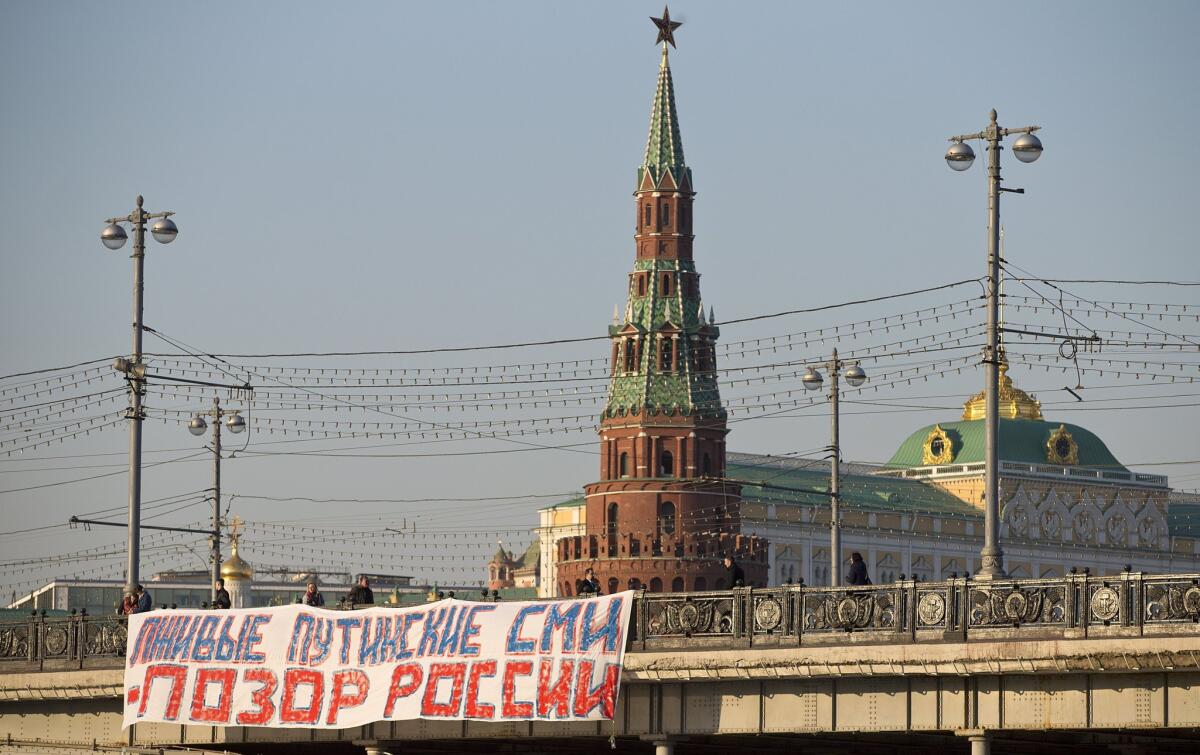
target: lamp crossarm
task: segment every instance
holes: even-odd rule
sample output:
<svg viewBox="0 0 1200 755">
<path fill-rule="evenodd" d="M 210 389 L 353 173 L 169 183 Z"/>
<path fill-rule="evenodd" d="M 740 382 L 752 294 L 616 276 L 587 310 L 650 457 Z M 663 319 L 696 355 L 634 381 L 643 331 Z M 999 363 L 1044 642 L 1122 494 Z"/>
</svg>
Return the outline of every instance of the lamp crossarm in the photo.
<svg viewBox="0 0 1200 755">
<path fill-rule="evenodd" d="M 105 220 L 106 223 L 111 224 L 122 222 L 137 223 L 139 214 L 136 212 L 126 216 L 114 217 Z M 145 220 L 170 217 L 176 214 L 173 210 L 154 213 L 140 213 L 140 219 Z"/>
<path fill-rule="evenodd" d="M 947 140 L 951 142 L 960 143 L 967 141 L 984 140 L 990 137 L 989 131 L 982 131 L 969 134 L 965 134 L 949 137 Z M 1041 129 L 1041 126 L 1033 125 L 1019 128 L 1004 128 L 998 129 L 998 135 L 1005 136 L 1016 134 L 1033 133 Z"/>
</svg>

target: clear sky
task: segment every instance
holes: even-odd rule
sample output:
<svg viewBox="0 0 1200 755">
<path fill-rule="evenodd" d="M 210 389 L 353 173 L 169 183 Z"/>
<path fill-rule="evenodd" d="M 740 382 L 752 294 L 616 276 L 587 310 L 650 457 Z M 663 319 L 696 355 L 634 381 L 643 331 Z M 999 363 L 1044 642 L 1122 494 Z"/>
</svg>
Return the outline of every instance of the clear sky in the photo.
<svg viewBox="0 0 1200 755">
<path fill-rule="evenodd" d="M 151 210 L 174 209 L 182 233 L 169 248 L 151 242 L 147 260 L 146 323 L 206 351 L 228 353 L 429 348 L 603 335 L 633 259 L 631 200 L 659 58 L 649 17 L 660 3 L 228 3 L 176 4 L 7 2 L 0 6 L 0 223 L 5 228 L 0 286 L 4 375 L 128 352 L 130 261 L 98 243 L 103 218 L 129 212 L 139 192 Z M 985 266 L 986 188 L 982 166 L 954 175 L 942 160 L 948 135 L 982 129 L 993 106 L 1006 126 L 1041 125 L 1045 156 L 1030 166 L 1006 156 L 1005 181 L 1029 193 L 1003 199 L 1008 258 L 1043 277 L 1200 280 L 1194 236 L 1200 145 L 1193 132 L 1200 119 L 1200 6 L 1195 3 L 1013 2 L 993 8 L 961 3 L 711 3 L 692 0 L 671 8 L 683 25 L 671 58 L 686 155 L 697 181 L 696 252 L 705 300 L 722 320 L 868 297 L 981 276 Z M 495 497 L 574 491 L 597 476 L 594 454 L 541 450 L 481 457 L 362 459 L 241 457 L 225 464 L 225 490 L 243 494 L 355 498 Z M 497 535 L 520 545 L 529 536 L 488 531 L 534 526 L 538 500 L 514 504 L 367 505 L 239 502 L 233 510 L 255 520 L 437 516 L 441 529 L 478 528 L 469 556 L 386 565 L 434 580 L 478 572 Z M 1173 386 L 1157 410 L 1111 411 L 1046 406 L 1047 418 L 1087 425 L 1127 463 L 1200 459 L 1187 386 Z M 980 387 L 980 375 L 970 372 L 889 392 L 937 410 L 846 416 L 842 434 L 846 458 L 881 461 L 917 426 L 957 417 L 960 398 Z M 0 496 L 2 531 L 62 522 L 71 514 L 123 505 L 125 481 L 117 476 Z M 120 456 L 27 461 L 35 457 L 123 451 L 121 428 L 0 462 L 0 487 L 6 490 L 86 476 L 85 462 L 120 464 Z M 826 413 L 819 408 L 782 421 L 736 426 L 731 449 L 771 453 L 810 451 L 826 444 Z M 969 298 L 977 289 L 832 314 L 725 327 L 725 342 L 797 331 Z M 551 349 L 392 360 L 391 367 L 605 358 L 608 346 L 598 342 Z M 0 538 L 0 553 L 13 559 L 116 543 L 121 532 L 49 531 Z M 201 489 L 209 483 L 203 457 L 146 472 L 146 499 Z M 1079 287 L 1105 300 L 1200 304 L 1197 288 Z M 202 448 L 178 423 L 149 428 L 147 450 Z M 1017 380 L 1050 404 L 1068 377 L 1014 369 Z M 1197 466 L 1147 468 L 1195 489 Z M 372 368 L 385 362 L 349 357 L 320 361 L 325 366 Z M 159 521 L 199 521 L 205 508 L 196 505 Z M 1194 320 L 1159 325 L 1178 333 L 1200 333 Z M 42 576 L 5 568 L 6 585 Z M 588 432 L 542 442 L 588 442 Z M 255 556 L 261 562 L 288 562 L 280 552 Z M 1153 395 L 1136 387 L 1115 396 Z"/>
</svg>

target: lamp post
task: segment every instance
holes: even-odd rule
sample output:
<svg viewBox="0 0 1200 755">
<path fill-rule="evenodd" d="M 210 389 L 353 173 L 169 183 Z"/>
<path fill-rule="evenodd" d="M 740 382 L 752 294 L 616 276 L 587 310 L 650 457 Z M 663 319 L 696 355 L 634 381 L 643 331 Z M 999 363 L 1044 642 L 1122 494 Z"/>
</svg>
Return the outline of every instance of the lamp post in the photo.
<svg viewBox="0 0 1200 755">
<path fill-rule="evenodd" d="M 211 542 L 212 556 L 211 600 L 216 600 L 216 582 L 220 579 L 221 561 L 220 538 L 221 444 L 221 426 L 223 422 L 231 432 L 237 434 L 245 430 L 246 424 L 238 410 L 222 409 L 218 397 L 213 397 L 213 408 L 205 412 L 197 412 L 188 423 L 188 431 L 195 436 L 203 435 L 207 428 L 205 417 L 213 418 L 212 437 L 212 448 L 214 455 L 213 478 L 213 513 Z"/>
<path fill-rule="evenodd" d="M 831 387 L 829 396 L 831 404 L 831 440 L 830 503 L 831 520 L 830 525 L 830 585 L 835 586 L 840 584 L 841 545 L 840 526 L 840 440 L 839 417 L 839 376 L 843 368 L 847 368 L 845 374 L 847 382 L 853 387 L 861 386 L 867 379 L 866 373 L 857 362 L 846 362 L 839 359 L 835 347 L 830 361 L 821 366 L 830 372 Z M 820 372 L 810 366 L 801 379 L 806 390 L 818 390 L 824 382 Z"/>
<path fill-rule="evenodd" d="M 134 267 L 132 359 L 118 358 L 114 365 L 115 369 L 126 374 L 130 387 L 130 405 L 127 416 L 130 421 L 126 593 L 132 595 L 135 587 L 139 583 L 142 423 L 144 416 L 142 401 L 145 391 L 145 366 L 142 361 L 143 271 L 145 252 L 145 234 L 147 221 L 156 220 L 151 227 L 151 233 L 159 243 L 168 244 L 176 238 L 179 229 L 170 218 L 174 212 L 147 213 L 143 208 L 143 197 L 138 194 L 134 211 L 126 216 L 109 218 L 105 221 L 108 225 L 101 231 L 101 241 L 108 249 L 115 250 L 126 244 L 127 234 L 121 223 L 131 224 L 134 234 L 133 254 Z"/>
<path fill-rule="evenodd" d="M 999 368 L 1003 357 L 1000 341 L 999 311 L 1001 278 L 999 205 L 1001 192 L 1024 194 L 1024 189 L 1012 189 L 1001 186 L 1000 161 L 1001 142 L 1006 135 L 1021 134 L 1013 141 L 1012 151 L 1020 161 L 1029 163 L 1038 159 L 1044 148 L 1035 133 L 1041 127 L 1003 128 L 997 124 L 997 113 L 994 108 L 990 113 L 990 122 L 985 131 L 950 137 L 952 144 L 945 156 L 948 166 L 957 171 L 965 171 L 974 162 L 975 154 L 967 141 L 982 140 L 987 144 L 989 191 L 987 317 L 986 347 L 984 352 L 985 380 L 985 519 L 984 544 L 981 551 L 981 567 L 976 574 L 979 579 L 1004 578 L 1003 553 L 999 542 L 998 407 Z"/>
</svg>

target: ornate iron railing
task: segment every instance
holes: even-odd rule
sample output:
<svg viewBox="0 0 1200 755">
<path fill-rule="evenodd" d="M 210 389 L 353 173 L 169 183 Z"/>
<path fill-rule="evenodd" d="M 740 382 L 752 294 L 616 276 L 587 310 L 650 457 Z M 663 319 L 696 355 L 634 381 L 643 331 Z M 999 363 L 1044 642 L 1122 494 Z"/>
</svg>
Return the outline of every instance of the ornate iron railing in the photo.
<svg viewBox="0 0 1200 755">
<path fill-rule="evenodd" d="M 808 587 L 800 585 L 762 589 L 740 588 L 727 591 L 684 594 L 639 594 L 630 636 L 631 649 L 735 645 L 818 645 L 1020 638 L 1200 634 L 1200 575 L 1149 575 L 1129 572 L 1101 578 L 1084 573 L 1057 578 L 984 581 L 961 578 L 937 582 L 901 581 L 885 585 L 858 587 Z"/>
<path fill-rule="evenodd" d="M 44 612 L 33 612 L 26 618 L 0 621 L 0 670 L 8 664 L 19 665 L 22 669 L 35 668 L 66 668 L 110 665 L 124 656 L 126 643 L 126 618 L 122 616 L 94 616 L 83 613 L 66 616 L 47 617 Z"/>
<path fill-rule="evenodd" d="M 794 585 L 762 589 L 747 588 L 697 593 L 637 593 L 629 633 L 629 650 L 677 649 L 682 650 L 720 647 L 826 645 L 1017 639 L 1191 635 L 1200 635 L 1200 574 L 1158 575 L 1129 572 L 1102 577 L 1081 573 L 1058 578 L 984 581 L 960 578 L 937 582 L 901 581 L 885 585 L 841 588 Z M 37 611 L 25 618 L 0 621 L 0 671 L 118 666 L 125 652 L 126 620 L 124 616 L 93 616 L 82 613 L 58 618 Z"/>
</svg>

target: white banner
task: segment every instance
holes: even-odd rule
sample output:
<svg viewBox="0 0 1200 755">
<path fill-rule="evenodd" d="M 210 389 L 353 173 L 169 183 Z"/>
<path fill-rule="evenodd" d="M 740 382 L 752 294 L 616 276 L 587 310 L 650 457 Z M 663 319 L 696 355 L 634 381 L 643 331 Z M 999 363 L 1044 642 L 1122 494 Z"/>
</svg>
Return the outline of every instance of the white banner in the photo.
<svg viewBox="0 0 1200 755">
<path fill-rule="evenodd" d="M 579 600 L 484 603 L 449 599 L 415 607 L 338 611 L 297 605 L 218 611 L 166 610 L 130 615 L 124 686 L 124 726 L 142 721 L 231 726 L 343 728 L 379 721 L 424 718 L 510 721 L 611 719 L 615 709 L 633 592 Z"/>
</svg>

